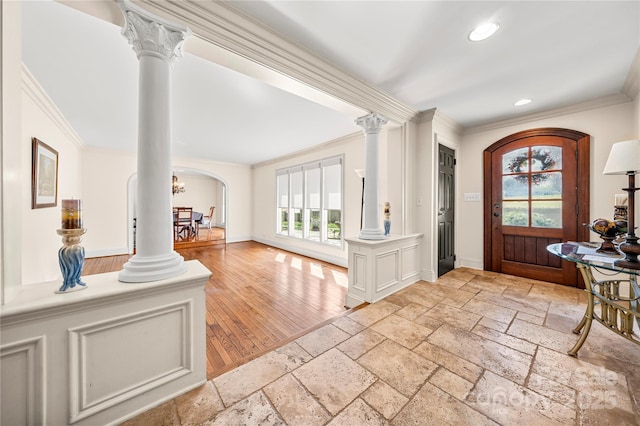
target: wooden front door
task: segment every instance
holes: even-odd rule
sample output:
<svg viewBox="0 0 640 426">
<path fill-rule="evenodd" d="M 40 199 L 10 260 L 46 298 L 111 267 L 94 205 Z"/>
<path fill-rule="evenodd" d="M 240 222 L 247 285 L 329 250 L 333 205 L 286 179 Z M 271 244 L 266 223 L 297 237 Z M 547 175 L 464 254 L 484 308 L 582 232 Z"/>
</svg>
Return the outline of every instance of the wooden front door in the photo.
<svg viewBox="0 0 640 426">
<path fill-rule="evenodd" d="M 573 286 L 581 286 L 575 265 L 565 262 L 547 252 L 546 245 L 558 242 L 587 240 L 589 231 L 583 224 L 589 222 L 589 136 L 583 133 L 565 129 L 546 128 L 523 131 L 500 140 L 487 149 L 484 154 L 485 194 L 484 206 L 485 238 L 485 269 L 498 272 Z"/>
<path fill-rule="evenodd" d="M 454 268 L 455 259 L 454 242 L 454 211 L 455 189 L 455 154 L 453 150 L 442 145 L 439 145 L 438 214 L 438 277 L 450 271 Z"/>
</svg>

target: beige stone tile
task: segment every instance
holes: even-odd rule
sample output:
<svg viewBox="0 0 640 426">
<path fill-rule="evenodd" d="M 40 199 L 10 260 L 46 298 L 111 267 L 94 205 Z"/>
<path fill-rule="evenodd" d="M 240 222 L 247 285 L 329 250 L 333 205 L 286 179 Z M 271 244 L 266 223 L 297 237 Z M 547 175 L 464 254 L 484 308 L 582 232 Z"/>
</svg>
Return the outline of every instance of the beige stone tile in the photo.
<svg viewBox="0 0 640 426">
<path fill-rule="evenodd" d="M 530 355 L 534 355 L 536 350 L 536 345 L 516 337 L 511 336 L 488 328 L 480 325 L 477 325 L 472 331 L 474 334 L 511 348 Z"/>
<path fill-rule="evenodd" d="M 359 323 L 345 316 L 344 316 L 332 322 L 333 325 L 350 334 L 350 335 L 354 335 L 360 332 L 366 328 L 366 327 Z"/>
<path fill-rule="evenodd" d="M 398 310 L 400 307 L 384 300 L 373 303 L 348 315 L 349 318 L 367 327 L 371 326 L 371 325 Z"/>
<path fill-rule="evenodd" d="M 434 283 L 424 283 L 423 287 L 431 297 L 439 297 L 443 299 L 442 302 L 456 307 L 462 306 L 474 297 L 475 293 L 462 290 Z"/>
<path fill-rule="evenodd" d="M 328 324 L 299 338 L 296 341 L 303 349 L 314 357 L 324 352 L 351 337 L 352 336 L 331 324 Z"/>
<path fill-rule="evenodd" d="M 121 424 L 123 426 L 181 426 L 180 419 L 177 412 L 177 408 L 174 400 L 171 400 L 139 415 Z"/>
<path fill-rule="evenodd" d="M 453 372 L 468 381 L 474 383 L 478 380 L 483 371 L 483 368 L 428 342 L 424 342 L 416 348 L 414 352 Z"/>
<path fill-rule="evenodd" d="M 461 289 L 469 292 L 478 293 L 482 291 L 493 293 L 497 296 L 503 293 L 508 287 L 508 286 L 504 284 L 496 283 L 493 278 L 489 279 L 482 279 L 477 277 L 470 281 L 465 284 Z"/>
<path fill-rule="evenodd" d="M 420 282 L 406 288 L 401 291 L 401 292 L 408 302 L 421 305 L 429 308 L 434 306 L 441 301 L 442 301 L 443 297 L 440 297 L 431 293 L 428 287 L 427 288 L 428 284 Z"/>
<path fill-rule="evenodd" d="M 510 323 L 516 315 L 517 311 L 512 309 L 503 307 L 498 305 L 480 300 L 472 299 L 464 305 L 461 309 L 474 313 L 484 317 L 505 323 Z"/>
<path fill-rule="evenodd" d="M 294 371 L 293 374 L 320 403 L 334 416 L 339 412 L 376 381 L 376 377 L 338 350 L 334 348 L 326 352 Z"/>
<path fill-rule="evenodd" d="M 395 314 L 402 317 L 412 321 L 423 314 L 428 310 L 428 307 L 415 303 L 409 303 L 399 310 L 395 312 Z"/>
<path fill-rule="evenodd" d="M 477 276 L 473 271 L 463 268 L 458 268 L 449 272 L 441 277 L 439 279 L 445 278 L 449 278 L 465 282 L 465 283 L 473 279 Z"/>
<path fill-rule="evenodd" d="M 578 295 L 580 291 L 576 288 L 564 286 L 557 284 L 539 282 L 531 288 L 529 295 L 530 297 L 534 297 L 540 299 L 558 302 L 560 301 L 574 303 L 578 303 Z"/>
<path fill-rule="evenodd" d="M 533 343 L 539 345 L 558 351 L 567 351 L 573 347 L 579 336 L 569 333 L 564 333 L 542 326 L 516 319 L 512 323 L 508 329 L 507 334 L 514 336 Z"/>
<path fill-rule="evenodd" d="M 287 374 L 264 388 L 263 390 L 283 419 L 287 424 L 294 425 L 306 425 L 310 426 L 326 424 L 332 417 L 303 387 L 291 374 Z"/>
<path fill-rule="evenodd" d="M 328 426 L 336 426 L 373 425 L 381 425 L 379 426 L 389 425 L 389 423 L 384 417 L 369 406 L 359 398 L 358 398 L 328 424 Z"/>
<path fill-rule="evenodd" d="M 487 318 L 483 317 L 478 323 L 478 325 L 481 325 L 494 330 L 504 333 L 508 329 L 509 325 L 509 323 L 504 323 Z"/>
<path fill-rule="evenodd" d="M 441 326 L 441 325 L 445 323 L 441 320 L 435 317 L 425 316 L 426 315 L 422 315 L 413 320 L 414 324 L 415 323 L 430 329 L 435 330 Z"/>
<path fill-rule="evenodd" d="M 527 382 L 527 388 L 537 393 L 571 408 L 575 407 L 576 399 L 576 391 L 573 389 L 567 386 L 540 375 L 536 373 L 532 373 Z"/>
<path fill-rule="evenodd" d="M 462 310 L 452 306 L 448 306 L 444 304 L 439 304 L 425 313 L 425 314 L 417 318 L 414 322 L 421 325 L 425 325 L 427 323 L 426 319 L 439 321 L 461 329 L 470 330 L 474 327 L 481 318 L 480 315 Z"/>
<path fill-rule="evenodd" d="M 486 425 L 498 425 L 496 423 L 484 415 L 464 404 L 448 394 L 427 382 L 419 391 L 416 395 L 401 411 L 393 420 L 393 424 L 398 426 L 431 424 L 434 425 L 471 425 L 475 426 Z"/>
<path fill-rule="evenodd" d="M 393 340 L 410 349 L 414 348 L 424 340 L 433 330 L 430 329 L 417 324 L 397 315 L 393 314 L 380 321 L 372 326 L 371 329 Z"/>
<path fill-rule="evenodd" d="M 243 399 L 220 413 L 213 419 L 202 424 L 204 426 L 252 425 L 283 425 L 285 424 L 274 409 L 265 396 L 262 391 L 253 394 Z"/>
<path fill-rule="evenodd" d="M 313 358 L 294 342 L 292 342 L 218 377 L 212 380 L 226 407 L 244 398 L 259 389 Z"/>
<path fill-rule="evenodd" d="M 539 325 L 543 325 L 546 318 L 542 317 L 533 315 L 523 312 L 518 312 L 516 316 L 517 319 L 535 324 Z"/>
<path fill-rule="evenodd" d="M 462 401 L 465 399 L 469 392 L 473 387 L 474 384 L 444 368 L 440 368 L 436 372 L 429 380 L 429 382 L 454 397 Z"/>
<path fill-rule="evenodd" d="M 386 339 L 384 336 L 370 329 L 366 329 L 337 346 L 338 350 L 339 349 L 353 359 L 357 359 L 365 353 Z"/>
<path fill-rule="evenodd" d="M 204 385 L 178 397 L 175 400 L 177 407 L 178 414 L 180 418 L 182 426 L 193 425 L 198 425 L 214 417 L 219 412 L 225 408 L 221 399 L 214 387 L 212 381 L 207 381 Z"/>
<path fill-rule="evenodd" d="M 455 328 L 445 324 L 428 337 L 429 342 L 473 363 L 510 379 L 519 384 L 523 384 L 528 373 L 532 360 L 531 356 L 463 330 Z"/>
<path fill-rule="evenodd" d="M 447 274 L 445 274 L 445 275 L 438 278 L 436 282 L 438 284 L 443 285 L 454 288 L 460 288 L 465 285 L 467 281 L 457 279 Z"/>
<path fill-rule="evenodd" d="M 541 317 L 545 317 L 549 306 L 549 301 L 535 299 L 528 297 L 520 298 L 509 295 L 504 292 L 502 297 L 496 298 L 495 295 L 487 292 L 481 292 L 476 295 L 475 300 L 479 300 L 491 303 L 518 311 Z"/>
<path fill-rule="evenodd" d="M 360 364 L 383 380 L 405 396 L 409 397 L 414 394 L 427 379 L 432 372 L 437 368 L 436 364 L 414 353 L 402 346 L 390 340 L 386 340 L 358 359 Z"/>
<path fill-rule="evenodd" d="M 392 419 L 409 400 L 409 399 L 404 396 L 383 381 L 379 380 L 363 393 L 362 398 L 363 400 L 380 413 L 387 419 Z"/>
<path fill-rule="evenodd" d="M 495 374 L 487 370 L 481 378 L 467 399 L 469 405 L 501 424 L 522 424 L 551 425 L 574 424 L 576 412 L 572 409 Z"/>
</svg>

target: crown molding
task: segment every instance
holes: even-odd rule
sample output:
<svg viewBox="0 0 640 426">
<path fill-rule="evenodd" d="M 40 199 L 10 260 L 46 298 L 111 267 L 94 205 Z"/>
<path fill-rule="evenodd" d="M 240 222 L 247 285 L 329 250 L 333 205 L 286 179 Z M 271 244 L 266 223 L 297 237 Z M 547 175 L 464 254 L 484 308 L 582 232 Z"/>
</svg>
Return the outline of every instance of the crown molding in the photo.
<svg viewBox="0 0 640 426">
<path fill-rule="evenodd" d="M 622 93 L 632 100 L 635 100 L 640 92 L 640 48 L 638 48 L 626 79 L 623 85 L 622 89 Z"/>
<path fill-rule="evenodd" d="M 206 41 L 301 83 L 366 111 L 378 113 L 400 124 L 410 120 L 416 115 L 416 111 L 370 84 L 347 73 L 333 64 L 285 38 L 265 25 L 235 9 L 229 1 L 213 2 L 206 2 L 195 0 L 165 1 L 141 0 L 140 4 L 153 13 L 184 23 L 190 27 L 194 35 Z"/>
<path fill-rule="evenodd" d="M 22 91 L 33 100 L 43 113 L 45 113 L 49 118 L 69 140 L 82 150 L 86 149 L 86 145 L 81 138 L 66 119 L 54 102 L 48 95 L 24 63 L 22 65 Z"/>
<path fill-rule="evenodd" d="M 596 109 L 620 104 L 629 102 L 632 100 L 622 92 L 618 94 L 602 97 L 586 101 L 563 107 L 551 109 L 535 113 L 524 115 L 509 119 L 463 128 L 462 134 L 465 135 L 477 133 L 535 121 Z"/>
</svg>

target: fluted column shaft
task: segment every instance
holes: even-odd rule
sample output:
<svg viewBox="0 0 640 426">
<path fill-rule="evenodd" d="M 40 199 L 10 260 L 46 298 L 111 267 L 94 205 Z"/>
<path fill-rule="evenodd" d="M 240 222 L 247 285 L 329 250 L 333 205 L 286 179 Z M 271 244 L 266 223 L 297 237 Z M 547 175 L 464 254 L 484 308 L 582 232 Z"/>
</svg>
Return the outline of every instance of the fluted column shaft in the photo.
<svg viewBox="0 0 640 426">
<path fill-rule="evenodd" d="M 360 125 L 364 129 L 365 137 L 365 173 L 364 196 L 364 215 L 365 213 L 364 228 L 360 231 L 359 238 L 362 239 L 373 240 L 384 239 L 385 236 L 380 224 L 379 191 L 379 174 L 378 137 L 382 126 L 387 123 L 387 119 L 375 113 L 356 119 L 356 124 Z"/>
<path fill-rule="evenodd" d="M 125 25 L 122 32 L 131 44 L 139 59 L 139 91 L 137 175 L 136 236 L 136 253 L 125 265 L 118 278 L 122 282 L 149 282 L 172 277 L 187 271 L 183 258 L 173 250 L 173 225 L 171 195 L 172 158 L 171 151 L 171 68 L 174 61 L 181 56 L 182 43 L 190 33 L 189 29 L 164 20 L 127 1 L 120 1 L 120 5 L 125 17 Z"/>
</svg>

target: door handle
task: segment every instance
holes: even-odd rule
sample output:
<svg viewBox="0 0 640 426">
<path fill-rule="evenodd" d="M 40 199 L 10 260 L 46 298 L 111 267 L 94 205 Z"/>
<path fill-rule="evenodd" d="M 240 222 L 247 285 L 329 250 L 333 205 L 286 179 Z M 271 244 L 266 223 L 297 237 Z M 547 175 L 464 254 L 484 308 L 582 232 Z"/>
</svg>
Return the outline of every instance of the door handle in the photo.
<svg viewBox="0 0 640 426">
<path fill-rule="evenodd" d="M 500 204 L 499 203 L 495 203 L 493 207 L 496 209 L 500 208 Z"/>
<path fill-rule="evenodd" d="M 495 217 L 499 217 L 500 215 L 500 213 L 498 212 L 494 212 L 493 215 Z"/>
</svg>

